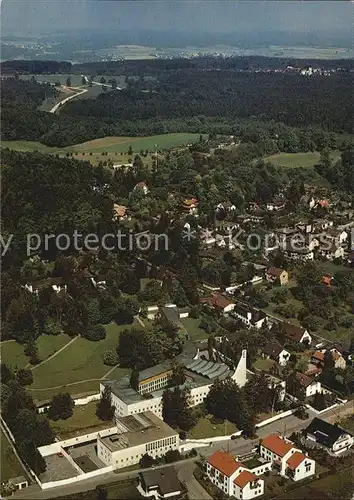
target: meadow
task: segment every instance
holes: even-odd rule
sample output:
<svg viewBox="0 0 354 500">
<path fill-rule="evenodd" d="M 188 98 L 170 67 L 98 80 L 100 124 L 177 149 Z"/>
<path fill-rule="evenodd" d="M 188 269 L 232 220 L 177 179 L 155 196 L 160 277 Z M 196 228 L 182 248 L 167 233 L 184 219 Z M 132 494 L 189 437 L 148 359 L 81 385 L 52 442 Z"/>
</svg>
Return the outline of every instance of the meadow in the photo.
<svg viewBox="0 0 354 500">
<path fill-rule="evenodd" d="M 54 84 L 58 82 L 62 85 L 66 85 L 67 79 L 70 78 L 72 87 L 82 87 L 82 75 L 80 74 L 31 74 L 29 75 L 20 75 L 20 79 L 27 80 L 32 79 L 33 75 L 37 82 L 40 82 Z M 111 76 L 106 76 L 105 80 L 114 79 L 117 81 L 117 86 L 121 88 L 126 88 L 126 77 L 122 75 L 115 75 Z M 94 78 L 94 84 L 100 82 L 100 77 L 98 76 Z M 88 77 L 90 75 L 84 75 Z M 109 87 L 109 84 L 106 85 Z"/>
<path fill-rule="evenodd" d="M 7 438 L 1 429 L 0 434 L 0 451 L 1 449 L 0 458 L 0 474 L 1 482 L 5 482 L 12 478 L 22 475 L 27 476 L 22 466 L 18 460 Z"/>
<path fill-rule="evenodd" d="M 319 162 L 320 158 L 320 152 L 309 152 L 301 153 L 280 153 L 266 157 L 265 160 L 270 162 L 277 166 L 284 167 L 292 168 L 303 167 L 307 168 L 312 167 Z M 331 153 L 332 161 L 340 158 L 340 151 L 332 151 Z"/>
</svg>

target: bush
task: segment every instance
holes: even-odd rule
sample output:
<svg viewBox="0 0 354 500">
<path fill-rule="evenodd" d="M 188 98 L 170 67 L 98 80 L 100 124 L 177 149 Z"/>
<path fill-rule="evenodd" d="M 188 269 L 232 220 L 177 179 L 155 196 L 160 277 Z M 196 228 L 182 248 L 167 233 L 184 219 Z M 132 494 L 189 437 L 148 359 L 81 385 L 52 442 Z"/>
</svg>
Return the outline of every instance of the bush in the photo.
<svg viewBox="0 0 354 500">
<path fill-rule="evenodd" d="M 165 459 L 166 463 L 172 463 L 181 460 L 181 455 L 179 451 L 177 450 L 168 450 L 165 455 Z"/>
<path fill-rule="evenodd" d="M 92 341 L 97 341 L 105 339 L 106 335 L 106 333 L 105 328 L 101 325 L 94 325 L 90 327 L 89 327 L 87 331 L 86 332 L 85 338 Z"/>
<path fill-rule="evenodd" d="M 181 431 L 179 434 L 179 438 L 182 440 L 186 440 L 187 438 L 187 432 L 185 431 Z"/>
<path fill-rule="evenodd" d="M 119 362 L 119 358 L 117 353 L 115 349 L 108 349 L 110 350 L 106 350 L 104 354 L 104 364 L 110 366 L 114 366 L 118 364 Z"/>
<path fill-rule="evenodd" d="M 200 313 L 199 308 L 195 306 L 191 308 L 189 315 L 189 317 L 196 319 L 199 317 Z"/>
</svg>

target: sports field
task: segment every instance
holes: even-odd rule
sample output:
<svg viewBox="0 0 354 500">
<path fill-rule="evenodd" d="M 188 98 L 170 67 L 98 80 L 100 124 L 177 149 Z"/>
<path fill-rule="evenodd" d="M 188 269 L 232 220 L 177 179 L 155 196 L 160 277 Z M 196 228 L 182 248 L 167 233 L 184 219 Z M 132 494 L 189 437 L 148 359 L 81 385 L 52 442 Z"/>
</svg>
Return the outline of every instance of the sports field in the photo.
<svg viewBox="0 0 354 500">
<path fill-rule="evenodd" d="M 293 168 L 301 167 L 305 168 L 312 167 L 319 162 L 320 158 L 320 152 L 307 152 L 305 153 L 281 153 L 266 157 L 265 160 L 270 162 L 277 166 Z M 331 154 L 332 159 L 335 160 L 340 157 L 340 151 L 332 151 Z"/>
</svg>

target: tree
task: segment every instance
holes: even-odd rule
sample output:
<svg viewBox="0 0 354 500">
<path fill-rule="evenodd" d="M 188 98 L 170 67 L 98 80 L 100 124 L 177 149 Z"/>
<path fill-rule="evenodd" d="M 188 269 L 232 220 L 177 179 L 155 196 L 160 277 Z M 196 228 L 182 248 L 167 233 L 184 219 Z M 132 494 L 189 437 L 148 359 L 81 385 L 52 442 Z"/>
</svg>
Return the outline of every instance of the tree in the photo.
<svg viewBox="0 0 354 500">
<path fill-rule="evenodd" d="M 19 369 L 17 373 L 16 374 L 16 378 L 20 385 L 24 386 L 29 385 L 31 385 L 33 382 L 33 375 L 31 370 L 23 369 Z"/>
<path fill-rule="evenodd" d="M 143 469 L 152 467 L 156 463 L 155 459 L 148 454 L 147 453 L 143 455 L 139 462 L 140 467 Z"/>
<path fill-rule="evenodd" d="M 37 475 L 41 474 L 41 473 L 45 472 L 46 468 L 46 463 L 44 459 L 37 449 L 37 448 L 33 441 L 25 440 L 20 443 L 18 447 L 20 456 Z"/>
<path fill-rule="evenodd" d="M 102 485 L 98 485 L 95 489 L 96 495 L 96 500 L 107 500 L 108 496 L 108 492 L 106 487 Z"/>
<path fill-rule="evenodd" d="M 3 384 L 7 384 L 12 378 L 13 380 L 13 374 L 9 367 L 6 364 L 2 363 L 0 365 L 0 382 Z"/>
<path fill-rule="evenodd" d="M 99 402 L 97 403 L 96 412 L 97 417 L 104 421 L 110 421 L 113 419 L 115 412 L 115 408 L 112 404 L 111 389 L 106 385 L 102 394 Z"/>
<path fill-rule="evenodd" d="M 106 332 L 105 328 L 101 325 L 91 325 L 87 330 L 85 336 L 88 340 L 95 341 L 103 340 L 106 336 Z"/>
<path fill-rule="evenodd" d="M 179 451 L 177 450 L 168 450 L 165 455 L 165 459 L 166 463 L 172 463 L 181 460 L 181 455 Z"/>
<path fill-rule="evenodd" d="M 51 401 L 48 413 L 48 418 L 55 421 L 60 419 L 65 420 L 69 418 L 73 415 L 73 410 L 75 403 L 71 397 L 70 393 L 61 393 L 54 396 Z"/>
<path fill-rule="evenodd" d="M 131 156 L 133 155 L 133 150 L 131 145 L 129 145 L 128 151 L 128 155 Z"/>
<path fill-rule="evenodd" d="M 81 83 L 82 85 L 86 85 L 86 77 L 84 76 L 82 76 Z"/>
<path fill-rule="evenodd" d="M 24 352 L 29 358 L 32 365 L 35 365 L 40 363 L 40 359 L 38 355 L 38 349 L 34 341 L 30 341 L 25 347 Z"/>
<path fill-rule="evenodd" d="M 72 77 L 68 76 L 66 81 L 66 85 L 67 87 L 71 87 L 71 78 Z"/>
<path fill-rule="evenodd" d="M 105 84 L 106 83 L 106 79 L 102 76 L 100 79 L 100 83 L 102 84 Z"/>
<path fill-rule="evenodd" d="M 104 364 L 110 366 L 116 366 L 119 362 L 119 358 L 116 349 L 108 349 L 110 350 L 106 350 L 104 354 Z"/>
<path fill-rule="evenodd" d="M 196 420 L 189 405 L 190 390 L 182 389 L 178 386 L 173 389 L 166 389 L 163 394 L 162 401 L 162 415 L 165 422 L 172 427 L 180 427 L 182 430 L 187 431 L 195 425 Z"/>
</svg>

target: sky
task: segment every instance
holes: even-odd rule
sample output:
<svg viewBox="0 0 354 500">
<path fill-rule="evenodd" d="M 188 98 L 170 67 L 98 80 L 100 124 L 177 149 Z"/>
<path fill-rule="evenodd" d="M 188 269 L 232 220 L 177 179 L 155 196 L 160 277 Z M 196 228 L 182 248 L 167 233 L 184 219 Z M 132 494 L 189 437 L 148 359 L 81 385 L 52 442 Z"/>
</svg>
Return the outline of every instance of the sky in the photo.
<svg viewBox="0 0 354 500">
<path fill-rule="evenodd" d="M 117 29 L 162 31 L 166 30 L 215 33 L 244 32 L 290 31 L 295 33 L 324 32 L 350 32 L 352 28 L 354 3 L 349 1 L 316 1 L 300 0 L 296 1 L 286 0 L 275 1 L 191 0 L 129 0 L 125 1 L 119 0 L 1 0 L 1 30 L 4 35 L 34 36 L 56 32 L 60 30 L 113 30 Z"/>
</svg>

